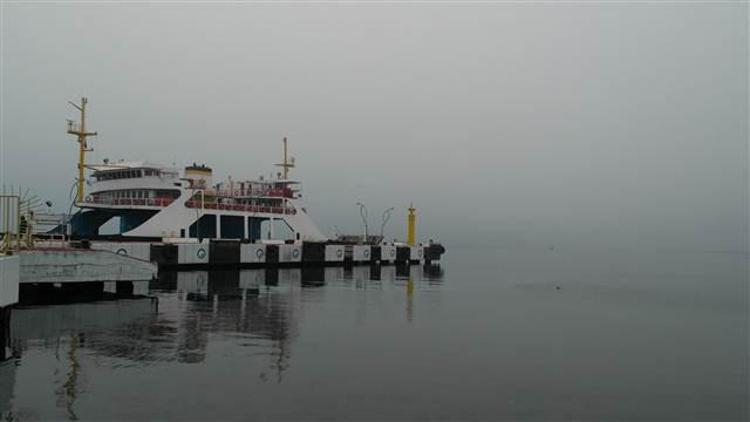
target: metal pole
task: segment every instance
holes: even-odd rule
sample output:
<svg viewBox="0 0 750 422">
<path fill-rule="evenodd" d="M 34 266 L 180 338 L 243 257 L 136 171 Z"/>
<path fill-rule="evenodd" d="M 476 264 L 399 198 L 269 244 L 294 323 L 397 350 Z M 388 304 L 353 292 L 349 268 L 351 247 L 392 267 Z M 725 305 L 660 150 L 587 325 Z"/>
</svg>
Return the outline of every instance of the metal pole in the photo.
<svg viewBox="0 0 750 422">
<path fill-rule="evenodd" d="M 79 146 L 79 175 L 77 191 L 77 201 L 82 203 L 84 194 L 84 165 L 85 161 L 86 139 L 84 134 L 85 132 L 85 122 L 86 98 L 81 98 L 81 119 L 78 138 Z"/>
<path fill-rule="evenodd" d="M 8 202 L 9 203 L 8 197 L 2 195 L 2 215 L 3 219 L 2 236 L 3 234 L 2 243 L 2 248 L 4 253 L 9 248 L 8 241 L 9 232 L 8 234 L 9 218 Z M 3 188 L 3 194 L 4 192 L 4 186 Z"/>
<path fill-rule="evenodd" d="M 382 221 L 380 233 L 381 239 L 384 235 L 384 228 L 389 220 L 391 216 L 392 211 L 396 208 L 390 207 L 384 211 L 382 217 Z"/>
<path fill-rule="evenodd" d="M 22 236 L 20 228 L 20 219 L 21 215 L 20 202 L 20 197 L 21 196 L 17 197 L 16 206 L 16 218 L 15 222 L 16 230 L 16 248 L 17 250 L 21 248 L 22 242 Z"/>
<path fill-rule="evenodd" d="M 361 202 L 357 202 L 357 204 L 360 208 L 360 214 L 363 221 L 364 230 L 364 234 L 363 243 L 366 243 L 368 238 L 368 229 L 367 218 L 368 214 L 366 206 L 362 203 Z"/>
<path fill-rule="evenodd" d="M 80 106 L 70 101 L 68 103 L 80 111 L 80 120 L 79 127 L 76 128 L 73 121 L 69 121 L 67 134 L 77 135 L 77 141 L 79 144 L 79 153 L 78 174 L 76 200 L 78 202 L 82 202 L 84 198 L 84 186 L 85 153 L 88 151 L 92 151 L 92 149 L 88 149 L 86 139 L 89 136 L 97 136 L 97 132 L 86 132 L 86 124 L 85 120 L 86 116 L 86 112 L 87 98 L 82 97 Z"/>
<path fill-rule="evenodd" d="M 199 240 L 200 241 L 201 241 L 200 232 L 201 223 L 200 222 L 204 214 L 204 205 L 205 199 L 204 190 L 200 190 L 201 196 L 201 203 L 200 216 L 196 224 L 196 233 Z"/>
<path fill-rule="evenodd" d="M 287 150 L 287 139 L 285 136 L 283 139 L 283 160 L 284 166 L 283 170 L 284 172 L 284 180 L 288 180 L 288 171 Z"/>
</svg>

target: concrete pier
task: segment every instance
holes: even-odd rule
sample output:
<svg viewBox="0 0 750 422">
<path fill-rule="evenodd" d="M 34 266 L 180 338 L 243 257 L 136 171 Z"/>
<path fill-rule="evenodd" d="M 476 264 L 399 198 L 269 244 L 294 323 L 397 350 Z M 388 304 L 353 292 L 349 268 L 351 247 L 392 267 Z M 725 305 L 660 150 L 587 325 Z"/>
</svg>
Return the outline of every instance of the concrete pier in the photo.
<svg viewBox="0 0 750 422">
<path fill-rule="evenodd" d="M 17 256 L 0 256 L 0 362 L 6 359 L 8 356 L 10 332 L 11 306 L 17 303 L 19 299 L 20 273 L 20 258 Z"/>
<path fill-rule="evenodd" d="M 103 250 L 108 250 L 117 254 L 134 258 L 146 261 L 150 261 L 150 248 L 151 244 L 148 242 L 97 242 L 96 249 Z"/>
<path fill-rule="evenodd" d="M 11 255 L 9 256 L 0 256 L 0 309 L 5 308 L 18 302 L 20 278 L 20 263 L 21 261 L 19 255 Z"/>
<path fill-rule="evenodd" d="M 20 260 L 20 283 L 75 283 L 121 281 L 149 281 L 157 274 L 157 266 L 150 262 L 107 250 L 65 249 L 41 249 L 39 250 L 27 250 L 19 252 Z"/>
</svg>

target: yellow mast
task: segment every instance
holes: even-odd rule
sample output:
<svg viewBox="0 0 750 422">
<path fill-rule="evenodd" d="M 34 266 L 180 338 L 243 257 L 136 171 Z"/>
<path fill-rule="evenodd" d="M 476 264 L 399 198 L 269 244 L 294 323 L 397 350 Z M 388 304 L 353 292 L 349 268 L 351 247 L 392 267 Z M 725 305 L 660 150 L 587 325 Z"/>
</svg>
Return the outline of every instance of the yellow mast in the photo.
<svg viewBox="0 0 750 422">
<path fill-rule="evenodd" d="M 416 209 L 413 206 L 413 204 L 410 204 L 408 217 L 408 225 L 407 242 L 409 246 L 414 246 L 416 242 L 416 217 L 415 213 Z"/>
<path fill-rule="evenodd" d="M 285 136 L 283 139 L 283 162 L 275 165 L 283 168 L 283 179 L 286 180 L 288 179 L 288 170 L 295 167 L 294 162 L 294 158 L 288 159 L 287 152 L 287 139 Z"/>
<path fill-rule="evenodd" d="M 86 113 L 87 98 L 83 97 L 81 100 L 80 106 L 70 101 L 69 102 L 70 104 L 80 111 L 80 123 L 78 124 L 71 120 L 68 120 L 68 127 L 67 134 L 77 135 L 77 141 L 79 144 L 79 154 L 77 187 L 76 202 L 82 202 L 84 197 L 84 180 L 85 158 L 85 153 L 94 150 L 88 148 L 86 140 L 88 136 L 96 136 L 98 132 L 86 132 L 86 125 L 85 121 Z"/>
</svg>

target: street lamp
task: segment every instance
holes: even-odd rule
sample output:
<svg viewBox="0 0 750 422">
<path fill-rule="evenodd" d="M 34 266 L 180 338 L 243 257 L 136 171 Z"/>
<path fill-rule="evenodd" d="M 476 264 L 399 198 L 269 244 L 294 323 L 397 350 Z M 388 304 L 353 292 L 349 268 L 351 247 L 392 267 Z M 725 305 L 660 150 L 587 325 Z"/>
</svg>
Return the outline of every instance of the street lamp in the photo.
<svg viewBox="0 0 750 422">
<path fill-rule="evenodd" d="M 360 202 L 355 203 L 360 207 L 360 214 L 363 222 L 364 230 L 364 234 L 363 243 L 366 243 L 368 238 L 368 229 L 367 218 L 368 214 L 366 206 L 362 203 Z"/>
<path fill-rule="evenodd" d="M 382 215 L 382 221 L 380 233 L 381 238 L 383 238 L 384 234 L 384 228 L 389 220 L 391 216 L 392 211 L 396 208 L 392 207 L 385 210 Z"/>
</svg>

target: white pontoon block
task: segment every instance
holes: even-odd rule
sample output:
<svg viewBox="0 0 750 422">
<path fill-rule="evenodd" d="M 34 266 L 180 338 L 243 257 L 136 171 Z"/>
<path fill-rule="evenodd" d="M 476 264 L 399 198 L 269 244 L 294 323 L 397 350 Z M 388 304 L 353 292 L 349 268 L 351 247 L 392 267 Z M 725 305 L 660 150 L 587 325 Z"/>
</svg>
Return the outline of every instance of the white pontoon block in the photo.
<svg viewBox="0 0 750 422">
<path fill-rule="evenodd" d="M 302 246 L 299 244 L 284 244 L 278 245 L 279 251 L 279 263 L 297 263 L 301 262 L 302 256 Z"/>
<path fill-rule="evenodd" d="M 424 255 L 424 248 L 421 244 L 418 246 L 414 246 L 410 247 L 410 261 L 420 261 L 423 259 Z"/>
<path fill-rule="evenodd" d="M 340 263 L 344 261 L 345 251 L 345 245 L 325 245 L 325 263 Z"/>
<path fill-rule="evenodd" d="M 358 262 L 364 262 L 371 261 L 372 257 L 371 255 L 372 249 L 370 245 L 353 245 L 352 256 L 353 261 Z"/>
<path fill-rule="evenodd" d="M 195 264 L 208 264 L 210 251 L 209 244 L 207 241 L 202 243 L 191 243 L 179 244 L 177 245 L 178 251 L 178 265 Z"/>
<path fill-rule="evenodd" d="M 396 260 L 396 246 L 392 245 L 381 245 L 381 255 L 380 259 L 381 261 L 385 261 L 392 262 Z"/>
<path fill-rule="evenodd" d="M 266 262 L 266 245 L 260 244 L 244 244 L 244 243 L 240 245 L 240 263 L 245 264 L 258 264 Z"/>
</svg>

